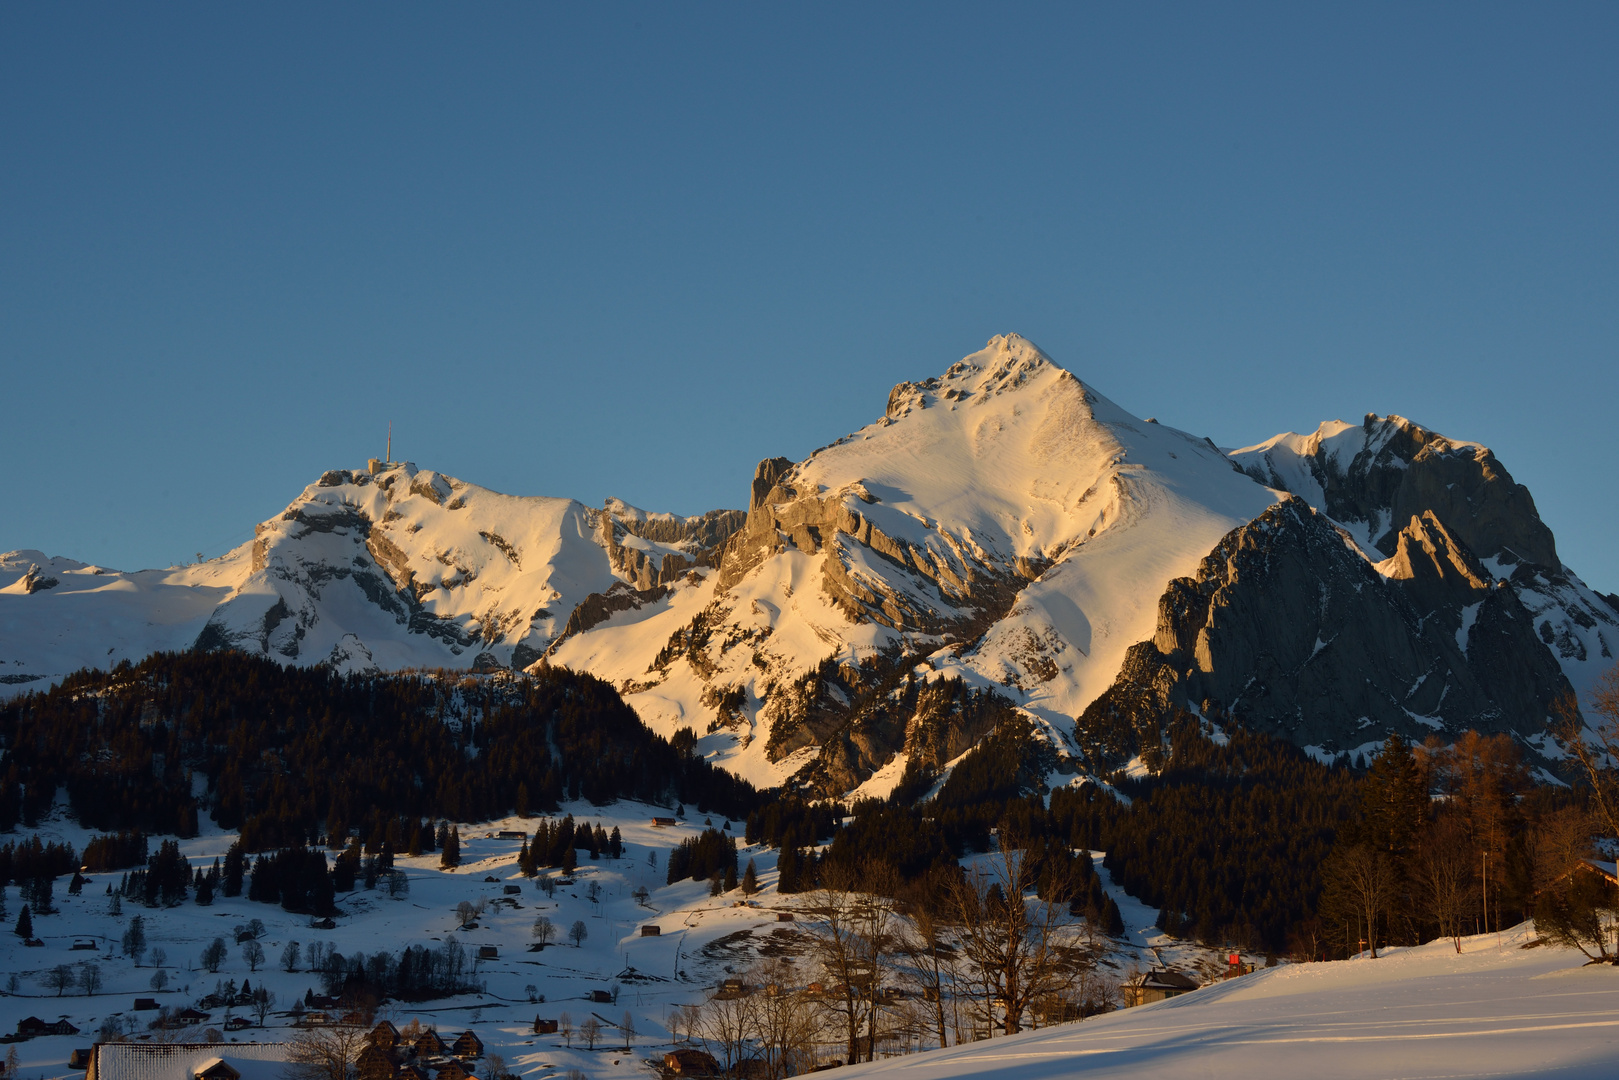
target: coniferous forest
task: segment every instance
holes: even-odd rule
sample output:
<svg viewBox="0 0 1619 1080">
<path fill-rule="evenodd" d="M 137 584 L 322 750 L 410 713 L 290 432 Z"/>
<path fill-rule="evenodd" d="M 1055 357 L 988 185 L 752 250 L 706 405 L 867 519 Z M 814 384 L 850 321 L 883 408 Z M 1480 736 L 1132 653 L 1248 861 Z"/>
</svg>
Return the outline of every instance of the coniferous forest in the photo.
<svg viewBox="0 0 1619 1080">
<path fill-rule="evenodd" d="M 922 907 L 950 894 L 965 854 L 1017 848 L 1025 887 L 1116 934 L 1120 913 L 1101 888 L 1090 853 L 1098 853 L 1117 885 L 1160 911 L 1160 928 L 1177 936 L 1306 959 L 1349 955 L 1366 946 L 1454 937 L 1535 916 L 1570 942 L 1606 957 L 1608 946 L 1585 932 L 1590 889 L 1576 868 L 1601 820 L 1602 804 L 1589 790 L 1533 783 L 1509 737 L 1469 734 L 1451 745 L 1410 746 L 1394 736 L 1370 762 L 1320 763 L 1289 744 L 1239 729 L 1217 735 L 1188 722 L 1173 730 L 1159 774 L 1061 781 L 1053 748 L 1016 717 L 1007 718 L 939 783 L 928 770 L 909 769 L 890 797 L 841 805 L 788 791 L 762 792 L 696 756 L 689 729 L 669 741 L 648 730 L 607 682 L 558 668 L 525 678 L 478 679 L 439 673 L 343 676 L 221 652 L 160 655 L 107 673 L 84 673 L 0 707 L 0 827 L 28 829 L 63 791 L 82 825 L 107 831 L 79 853 L 31 839 L 0 844 L 0 882 L 27 886 L 40 914 L 49 913 L 50 882 L 79 868 L 131 870 L 120 893 L 141 904 L 207 903 L 217 890 L 316 914 L 330 909 L 334 894 L 389 873 L 393 854 L 442 850 L 444 865 L 455 865 L 460 837 L 446 822 L 550 813 L 565 799 L 683 804 L 746 820 L 746 840 L 778 848 L 781 892 L 873 882 Z M 521 859 L 526 873 L 620 850 L 619 835 L 571 819 L 540 822 Z M 669 853 L 668 880 L 737 874 L 735 840 L 712 828 Z M 146 833 L 193 834 L 204 814 L 241 837 L 221 867 L 189 870 L 171 841 L 151 853 Z"/>
<path fill-rule="evenodd" d="M 34 823 L 64 787 L 75 816 L 88 828 L 192 835 L 203 813 L 227 829 L 239 829 L 249 851 L 299 844 L 320 835 L 383 832 L 390 820 L 436 818 L 465 821 L 551 810 L 565 797 L 601 803 L 626 796 L 657 803 L 684 801 L 740 817 L 759 804 L 753 787 L 649 731 L 610 685 L 590 676 L 555 668 L 533 677 L 503 681 L 405 674 L 340 676 L 222 651 L 155 655 L 138 665 L 72 676 L 46 694 L 31 694 L 0 706 L 0 739 L 7 750 L 0 782 L 0 830 Z"/>
</svg>

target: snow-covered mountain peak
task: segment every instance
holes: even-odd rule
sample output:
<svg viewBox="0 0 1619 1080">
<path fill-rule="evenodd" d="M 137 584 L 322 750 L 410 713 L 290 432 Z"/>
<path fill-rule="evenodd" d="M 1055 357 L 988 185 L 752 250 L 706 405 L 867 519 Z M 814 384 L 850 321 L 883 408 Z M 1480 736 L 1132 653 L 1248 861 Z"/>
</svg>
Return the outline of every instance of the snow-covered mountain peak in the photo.
<svg viewBox="0 0 1619 1080">
<path fill-rule="evenodd" d="M 1262 512 L 1277 496 L 1243 474 L 1210 441 L 1134 416 L 1059 366 L 1026 339 L 1006 334 L 935 377 L 894 387 L 882 418 L 795 463 L 778 457 L 759 464 L 746 525 L 726 546 L 711 601 L 695 608 L 671 605 L 669 619 L 642 616 L 606 637 L 568 642 L 554 660 L 611 673 L 648 721 L 669 729 L 726 701 L 715 723 L 737 731 L 742 752 L 727 763 L 760 780 L 776 780 L 804 765 L 795 753 L 830 746 L 812 766 L 829 790 L 846 791 L 882 763 L 877 745 L 856 752 L 821 729 L 845 724 L 849 687 L 788 691 L 824 665 L 890 664 L 899 657 L 932 654 L 931 671 L 1006 693 L 1042 716 L 1072 715 L 1111 681 L 1126 648 L 1152 633 L 1158 594 L 1171 577 L 1190 572 L 1226 531 Z"/>
</svg>

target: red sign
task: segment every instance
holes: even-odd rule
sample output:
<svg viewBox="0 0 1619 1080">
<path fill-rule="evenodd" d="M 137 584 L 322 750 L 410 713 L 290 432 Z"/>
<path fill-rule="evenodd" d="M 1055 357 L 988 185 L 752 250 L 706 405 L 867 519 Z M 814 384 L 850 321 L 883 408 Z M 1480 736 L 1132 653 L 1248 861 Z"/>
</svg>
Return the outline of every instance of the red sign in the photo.
<svg viewBox="0 0 1619 1080">
<path fill-rule="evenodd" d="M 1240 962 L 1240 954 L 1232 953 L 1229 957 L 1229 963 L 1234 966 Z"/>
</svg>

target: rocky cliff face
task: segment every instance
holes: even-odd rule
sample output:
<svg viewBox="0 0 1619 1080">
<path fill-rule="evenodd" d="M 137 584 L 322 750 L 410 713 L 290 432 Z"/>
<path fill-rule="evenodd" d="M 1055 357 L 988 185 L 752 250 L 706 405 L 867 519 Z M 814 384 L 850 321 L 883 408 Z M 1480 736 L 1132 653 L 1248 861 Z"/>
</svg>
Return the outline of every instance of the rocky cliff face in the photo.
<svg viewBox="0 0 1619 1080">
<path fill-rule="evenodd" d="M 1413 518 L 1395 535 L 1390 558 L 1374 566 L 1338 526 L 1295 498 L 1228 534 L 1192 576 L 1173 581 L 1160 599 L 1157 633 L 1132 649 L 1114 685 L 1087 708 L 1077 724 L 1077 736 L 1094 768 L 1115 768 L 1140 752 L 1150 761 L 1175 718 L 1194 716 L 1221 725 L 1237 723 L 1331 754 L 1353 751 L 1395 730 L 1416 743 L 1435 733 L 1448 741 L 1470 729 L 1534 739 L 1544 734 L 1553 703 L 1571 690 L 1553 656 L 1540 644 L 1532 617 L 1506 583 L 1495 581 L 1431 510 Z"/>
<path fill-rule="evenodd" d="M 613 677 L 643 716 L 662 726 L 692 725 L 728 765 L 761 782 L 791 781 L 827 795 L 859 787 L 880 794 L 910 759 L 941 766 L 973 745 L 1006 709 L 1034 709 L 1040 726 L 1061 743 L 1071 726 L 1071 704 L 1107 687 L 1128 643 L 1151 631 L 1155 593 L 1177 572 L 1188 572 L 1225 531 L 1261 512 L 1276 496 L 1245 476 L 1209 441 L 1130 416 L 1023 339 L 1009 334 L 933 378 L 894 387 L 880 419 L 798 461 L 767 459 L 754 472 L 745 524 L 726 541 L 702 595 L 623 615 L 558 647 L 550 659 Z"/>
<path fill-rule="evenodd" d="M 1343 526 L 1372 560 L 1397 555 L 1407 521 L 1429 514 L 1477 561 L 1486 580 L 1506 583 L 1534 624 L 1536 636 L 1551 651 L 1575 690 L 1582 695 L 1614 661 L 1619 642 L 1619 621 L 1613 606 L 1588 588 L 1558 558 L 1553 534 L 1540 518 L 1529 490 L 1516 482 L 1487 446 L 1444 437 L 1401 417 L 1368 415 L 1358 427 L 1334 420 L 1306 437 L 1289 432 L 1231 455 L 1248 474 L 1273 487 L 1296 494 Z"/>
<path fill-rule="evenodd" d="M 794 783 L 821 794 L 885 794 L 911 761 L 943 769 L 999 725 L 1032 726 L 1051 742 L 1053 768 L 1111 769 L 1139 755 L 1151 764 L 1166 725 L 1185 715 L 1212 724 L 1246 723 L 1330 754 L 1379 742 L 1391 731 L 1448 738 L 1467 729 L 1514 732 L 1532 750 L 1544 747 L 1544 718 L 1557 695 L 1581 691 L 1614 662 L 1619 611 L 1565 568 L 1529 494 L 1487 449 L 1390 416 L 1281 436 L 1229 455 L 1204 438 L 1131 415 L 1018 335 L 1003 335 L 935 377 L 894 386 L 878 419 L 803 458 L 761 461 L 740 509 L 686 517 L 559 499 L 509 497 L 411 464 L 327 472 L 235 553 L 197 566 L 124 575 L 28 551 L 0 556 L 0 690 L 162 649 L 229 647 L 337 669 L 443 667 L 476 673 L 562 664 L 611 680 L 650 725 L 667 735 L 692 727 L 700 751 L 758 784 Z"/>
</svg>

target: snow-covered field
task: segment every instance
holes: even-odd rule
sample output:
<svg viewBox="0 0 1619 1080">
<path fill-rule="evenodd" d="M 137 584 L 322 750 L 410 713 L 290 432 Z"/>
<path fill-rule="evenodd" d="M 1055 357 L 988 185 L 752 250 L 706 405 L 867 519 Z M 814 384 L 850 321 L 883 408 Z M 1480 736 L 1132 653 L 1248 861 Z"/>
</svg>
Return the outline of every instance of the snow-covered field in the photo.
<svg viewBox="0 0 1619 1080">
<path fill-rule="evenodd" d="M 741 865 L 754 858 L 765 891 L 754 898 L 758 906 L 736 906 L 741 892 L 710 898 L 706 881 L 664 885 L 669 847 L 702 831 L 707 816 L 689 810 L 686 823 L 655 829 L 649 820 L 670 810 L 625 802 L 599 809 L 582 803 L 563 808 L 581 820 L 619 826 L 627 845 L 624 859 L 582 860 L 573 884 L 549 898 L 517 872 L 518 841 L 492 838 L 502 828 L 533 830 L 534 822 L 520 819 L 461 827 L 462 864 L 452 872 L 439 869 L 437 854 L 395 862 L 409 876 L 409 895 L 390 899 L 382 889 L 339 894 L 337 928 L 326 932 L 275 905 L 219 896 L 212 905 L 149 909 L 125 900 L 121 917 L 110 916 L 107 886 L 118 882 L 120 873 L 93 875 L 79 896 L 66 895 L 66 879 L 58 880 L 54 902 L 61 913 L 33 920 L 43 948 L 26 947 L 10 930 L 22 903 L 14 886 L 6 891 L 7 926 L 0 934 L 0 976 L 18 974 L 18 994 L 0 996 L 0 1032 L 9 1033 L 23 1017 L 65 1018 L 81 1030 L 77 1036 L 48 1036 L 16 1044 L 25 1078 L 65 1076 L 71 1050 L 91 1045 L 102 1022 L 115 1013 L 138 1020 L 143 1031 L 156 1014 L 131 1012 L 135 997 L 154 997 L 164 1006 L 183 1009 L 227 979 L 270 988 L 278 998 L 266 1032 L 252 1027 L 228 1036 L 243 1041 L 285 1039 L 292 1018 L 281 1014 L 307 991 L 324 993 L 318 977 L 304 969 L 284 972 L 277 963 L 288 941 L 325 943 L 346 956 L 458 939 L 472 958 L 484 944 L 497 947 L 499 959 L 482 961 L 476 972 L 488 991 L 414 1005 L 386 1006 L 381 1014 L 403 1026 L 415 1017 L 449 1035 L 471 1028 L 517 1073 L 534 1077 L 578 1067 L 592 1077 L 645 1075 L 644 1057 L 661 1056 L 670 1041 L 664 1025 L 672 1006 L 700 1002 L 730 967 L 743 971 L 751 960 L 721 940 L 739 932 L 775 930 L 775 853 L 749 849 L 739 852 Z M 218 975 L 205 971 L 199 958 L 207 943 L 256 917 L 264 922 L 265 965 L 253 973 L 235 943 Z M 139 968 L 119 953 L 120 938 L 134 915 L 144 916 L 148 948 L 165 950 L 168 990 L 153 992 L 151 958 Z M 565 1011 L 577 1026 L 595 1015 L 607 1033 L 592 1054 L 575 1034 L 570 1049 L 561 1037 L 530 1034 L 535 1016 L 556 1019 Z M 54 966 L 89 962 L 101 969 L 104 988 L 93 997 L 72 989 L 60 997 L 42 981 Z M 521 886 L 515 904 L 492 905 L 478 918 L 478 930 L 457 931 L 456 904 L 498 899 L 510 883 Z M 234 836 L 215 833 L 181 843 L 193 866 L 207 866 L 227 849 Z M 542 914 L 558 926 L 558 944 L 530 953 L 532 924 Z M 89 834 L 70 823 L 52 822 L 40 827 L 41 838 L 66 840 L 81 849 Z M 628 1055 L 618 1029 L 627 1011 L 637 1032 Z M 588 936 L 579 948 L 568 942 L 567 929 L 578 919 L 586 924 Z M 201 1040 L 204 1027 L 221 1028 L 226 1013 L 214 1008 L 209 1022 L 184 1037 Z M 592 1004 L 589 992 L 616 988 L 617 1004 Z M 95 952 L 70 950 L 83 937 L 97 940 Z M 653 894 L 643 908 L 631 894 L 644 885 Z M 586 891 L 592 881 L 603 887 L 600 902 L 591 902 Z M 642 937 L 640 926 L 660 925 L 661 937 Z M 529 1003 L 528 986 L 546 1001 Z"/>
<path fill-rule="evenodd" d="M 1047 1080 L 1078 1075 L 1093 1078 L 1189 1077 L 1448 1080 L 1541 1076 L 1566 1080 L 1619 1076 L 1619 969 L 1581 966 L 1583 956 L 1547 947 L 1524 949 L 1534 934 L 1529 924 L 1499 934 L 1468 939 L 1460 956 L 1446 940 L 1414 949 L 1395 949 L 1376 960 L 1281 966 L 1206 987 L 1181 997 L 1079 1023 L 856 1067 L 847 1076 L 889 1080 L 932 1080 L 992 1074 L 999 1080 Z"/>
<path fill-rule="evenodd" d="M 147 909 L 125 900 L 121 917 L 110 915 L 107 888 L 120 874 L 96 874 L 78 897 L 58 882 L 55 913 L 33 922 L 43 948 L 28 947 L 8 929 L 21 904 L 15 888 L 7 890 L 8 926 L 0 935 L 0 978 L 17 975 L 17 993 L 0 996 L 0 1031 L 11 1032 L 22 1018 L 68 1019 L 81 1033 L 16 1043 L 24 1080 L 68 1076 L 71 1050 L 90 1046 L 103 1022 L 116 1015 L 143 1032 L 155 1013 L 131 1010 L 137 996 L 177 1009 L 192 1005 L 226 979 L 270 988 L 278 999 L 266 1027 L 230 1032 L 227 1039 L 280 1041 L 290 1036 L 288 1006 L 322 984 L 309 970 L 284 971 L 278 962 L 288 941 L 325 943 L 346 956 L 458 939 L 472 956 L 484 945 L 499 951 L 476 970 L 487 990 L 424 1003 L 386 1005 L 381 1014 L 403 1026 L 414 1018 L 450 1036 L 470 1028 L 520 1076 L 540 1078 L 578 1068 L 590 1079 L 645 1077 L 648 1062 L 673 1047 L 666 1025 L 675 1006 L 700 1003 L 727 974 L 745 972 L 762 946 L 798 959 L 806 982 L 817 977 L 804 953 L 805 920 L 778 923 L 775 912 L 800 906 L 802 898 L 776 894 L 774 852 L 740 847 L 739 863 L 755 860 L 763 889 L 746 905 L 737 891 L 711 898 L 703 881 L 663 885 L 669 847 L 703 829 L 708 816 L 691 811 L 673 828 L 650 825 L 669 809 L 626 802 L 596 809 L 580 802 L 563 808 L 579 820 L 620 827 L 628 849 L 621 860 L 582 861 L 574 883 L 550 897 L 516 871 L 517 841 L 494 838 L 499 829 L 533 829 L 521 819 L 461 827 L 463 862 L 453 871 L 440 870 L 437 855 L 397 860 L 411 882 L 408 896 L 390 899 L 381 889 L 340 894 L 337 928 L 326 932 L 276 906 L 220 896 L 212 906 Z M 1312 1076 L 1333 1077 L 1607 1076 L 1619 1063 L 1619 970 L 1580 967 L 1581 956 L 1548 948 L 1522 949 L 1533 931 L 1520 929 L 1469 941 L 1460 957 L 1446 943 L 1392 952 L 1377 961 L 1274 967 L 1167 1002 L 1060 1027 L 857 1067 L 867 1072 L 905 1071 L 918 1080 L 1011 1071 L 1003 1080 L 1035 1080 L 1082 1071 L 1089 1075 Z M 1170 940 L 1152 926 L 1157 912 L 1125 895 L 1098 864 L 1105 888 L 1120 905 L 1127 931 L 1108 958 L 1116 978 L 1161 961 L 1205 974 L 1219 964 L 1211 950 Z M 254 973 L 234 943 L 218 975 L 205 971 L 200 959 L 204 946 L 254 918 L 263 920 L 266 964 Z M 144 916 L 148 947 L 165 951 L 168 988 L 155 993 L 151 957 L 139 968 L 119 953 L 120 938 L 136 914 Z M 605 1032 L 593 1053 L 580 1040 L 531 1034 L 534 1018 L 557 1019 L 566 1011 L 576 1026 L 595 1016 Z M 100 994 L 56 993 L 43 977 L 63 964 L 94 964 L 103 976 Z M 216 832 L 182 843 L 193 865 L 210 865 L 234 837 Z M 39 835 L 82 847 L 89 835 L 63 817 L 42 824 Z M 558 927 L 560 943 L 531 953 L 531 926 L 543 914 Z M 456 905 L 489 901 L 476 930 L 457 930 Z M 205 1027 L 223 1028 L 227 1013 L 214 1008 L 209 1021 L 181 1037 L 200 1040 Z M 576 948 L 565 935 L 573 921 L 583 920 L 589 936 Z M 626 1053 L 619 1025 L 628 1012 L 636 1032 Z M 591 1003 L 590 992 L 617 988 L 616 1004 Z M 85 937 L 97 941 L 93 953 L 70 948 Z M 652 894 L 644 907 L 632 895 L 643 885 Z M 661 927 L 659 937 L 640 936 L 645 923 Z M 591 882 L 602 887 L 599 903 L 588 898 Z"/>
</svg>

